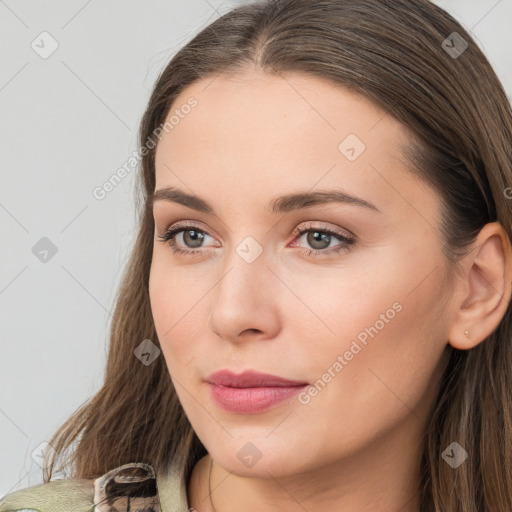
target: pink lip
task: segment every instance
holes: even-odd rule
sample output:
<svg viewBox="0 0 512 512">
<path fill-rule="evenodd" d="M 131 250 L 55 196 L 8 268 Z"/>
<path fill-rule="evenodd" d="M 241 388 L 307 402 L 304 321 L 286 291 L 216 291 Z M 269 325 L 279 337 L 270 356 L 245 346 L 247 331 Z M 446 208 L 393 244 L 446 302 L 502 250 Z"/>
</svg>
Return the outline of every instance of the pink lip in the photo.
<svg viewBox="0 0 512 512">
<path fill-rule="evenodd" d="M 308 384 L 307 382 L 287 379 L 274 375 L 258 372 L 254 370 L 247 370 L 240 374 L 236 374 L 228 370 L 221 370 L 211 374 L 210 376 L 205 379 L 207 382 L 221 386 L 238 388 L 269 387 L 281 387 L 300 386 Z"/>
<path fill-rule="evenodd" d="M 309 384 L 307 382 L 287 379 L 277 376 L 249 370 L 238 375 L 228 370 L 222 370 L 214 373 L 205 379 L 209 385 L 212 397 L 220 407 L 227 411 L 242 414 L 261 412 L 297 394 Z"/>
</svg>

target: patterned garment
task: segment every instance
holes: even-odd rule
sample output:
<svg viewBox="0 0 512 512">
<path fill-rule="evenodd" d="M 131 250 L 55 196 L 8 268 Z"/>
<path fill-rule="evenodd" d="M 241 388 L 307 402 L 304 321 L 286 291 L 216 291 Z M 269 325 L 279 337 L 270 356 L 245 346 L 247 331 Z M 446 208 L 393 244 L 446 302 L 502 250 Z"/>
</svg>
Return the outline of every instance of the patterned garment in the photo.
<svg viewBox="0 0 512 512">
<path fill-rule="evenodd" d="M 155 473 L 152 466 L 142 463 L 130 463 L 118 467 L 94 480 L 94 494 L 95 512 L 161 512 Z"/>
<path fill-rule="evenodd" d="M 138 462 L 133 462 L 118 467 L 94 479 L 57 479 L 50 482 L 22 489 L 0 497 L 0 512 L 193 512 L 188 505 L 186 484 L 180 468 L 177 464 L 172 466 L 167 473 L 162 472 L 158 474 L 150 464 Z"/>
</svg>

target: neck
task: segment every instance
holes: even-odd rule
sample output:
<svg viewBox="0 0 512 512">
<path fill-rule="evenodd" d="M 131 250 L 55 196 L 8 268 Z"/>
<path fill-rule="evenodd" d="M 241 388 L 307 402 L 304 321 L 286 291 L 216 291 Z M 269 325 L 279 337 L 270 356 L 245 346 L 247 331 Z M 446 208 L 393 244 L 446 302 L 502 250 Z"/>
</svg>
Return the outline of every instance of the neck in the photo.
<svg viewBox="0 0 512 512">
<path fill-rule="evenodd" d="M 290 475 L 278 470 L 283 464 L 261 466 L 256 476 L 241 476 L 231 472 L 215 460 L 210 474 L 211 455 L 204 456 L 195 467 L 187 493 L 188 505 L 200 512 L 255 512 L 281 510 L 292 512 L 338 512 L 343 511 L 368 512 L 378 510 L 382 512 L 420 512 L 420 461 L 422 456 L 424 423 L 411 413 L 403 422 L 374 441 L 345 456 L 314 467 L 307 465 L 307 471 L 297 471 Z M 207 488 L 210 479 L 211 497 Z"/>
</svg>

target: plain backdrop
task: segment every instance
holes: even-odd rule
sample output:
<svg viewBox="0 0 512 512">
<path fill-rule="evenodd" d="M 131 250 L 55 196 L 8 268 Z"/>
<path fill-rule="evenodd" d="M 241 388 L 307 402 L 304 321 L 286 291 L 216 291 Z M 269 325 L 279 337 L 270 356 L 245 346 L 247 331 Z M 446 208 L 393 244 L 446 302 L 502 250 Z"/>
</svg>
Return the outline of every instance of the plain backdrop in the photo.
<svg viewBox="0 0 512 512">
<path fill-rule="evenodd" d="M 134 170 L 101 201 L 92 192 L 121 167 L 137 148 L 138 125 L 156 78 L 175 52 L 206 25 L 242 1 L 196 0 L 45 0 L 0 0 L 0 142 L 1 146 L 0 197 L 0 496 L 21 488 L 42 483 L 41 450 L 60 424 L 101 386 L 115 293 L 135 237 Z M 447 0 L 437 1 L 469 29 L 490 60 L 510 96 L 512 91 L 512 0 Z"/>
</svg>

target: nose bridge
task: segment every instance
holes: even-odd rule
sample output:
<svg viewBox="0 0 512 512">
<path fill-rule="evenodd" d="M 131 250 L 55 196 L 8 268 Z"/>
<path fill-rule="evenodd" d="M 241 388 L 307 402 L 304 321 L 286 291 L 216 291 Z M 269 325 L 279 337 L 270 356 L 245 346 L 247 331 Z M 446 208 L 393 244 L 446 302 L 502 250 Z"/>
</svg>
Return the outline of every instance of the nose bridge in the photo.
<svg viewBox="0 0 512 512">
<path fill-rule="evenodd" d="M 230 249 L 230 253 L 226 255 L 226 259 L 221 279 L 218 284 L 217 294 L 222 295 L 226 294 L 231 295 L 236 295 L 241 294 L 239 298 L 244 298 L 244 292 L 249 293 L 252 298 L 256 298 L 259 292 L 268 288 L 269 282 L 269 278 L 272 274 L 268 268 L 268 252 L 264 248 L 254 237 L 249 235 L 244 238 Z"/>
<path fill-rule="evenodd" d="M 268 267 L 269 259 L 261 244 L 249 235 L 230 249 L 229 253 L 225 255 L 225 263 L 216 286 L 213 292 L 209 321 L 210 328 L 227 339 L 237 336 L 244 329 L 254 329 L 265 330 L 269 328 L 270 313 L 272 308 L 271 301 L 276 299 L 276 295 L 272 291 L 272 281 L 275 277 Z"/>
</svg>

